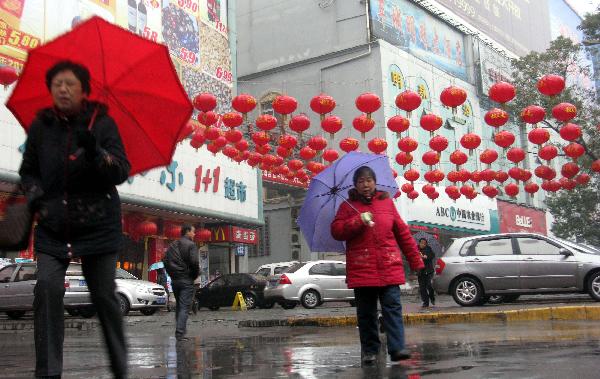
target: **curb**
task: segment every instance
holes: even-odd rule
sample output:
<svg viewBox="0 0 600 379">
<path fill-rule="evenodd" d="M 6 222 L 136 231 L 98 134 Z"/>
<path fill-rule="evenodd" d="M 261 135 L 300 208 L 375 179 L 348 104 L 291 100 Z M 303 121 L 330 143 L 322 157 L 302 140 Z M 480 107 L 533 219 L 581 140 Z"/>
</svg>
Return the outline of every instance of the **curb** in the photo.
<svg viewBox="0 0 600 379">
<path fill-rule="evenodd" d="M 14 320 L 16 321 L 0 322 L 0 332 L 9 331 L 34 331 L 34 325 L 33 321 L 22 321 Z M 80 320 L 72 320 L 68 321 L 65 321 L 64 326 L 65 329 L 75 329 L 81 331 L 86 331 L 94 329 L 98 327 L 100 321 L 94 320 L 86 320 L 88 321 Z"/>
<path fill-rule="evenodd" d="M 438 324 L 489 322 L 507 322 L 561 320 L 600 320 L 600 306 L 562 306 L 560 307 L 550 307 L 493 311 L 467 312 L 442 312 L 420 313 L 408 313 L 403 315 L 404 325 Z M 343 326 L 357 326 L 356 316 L 337 316 L 335 317 L 317 317 L 295 318 L 264 320 L 248 320 L 239 322 L 237 327 L 276 327 L 285 326 L 289 327 L 306 326 L 332 327 Z"/>
</svg>

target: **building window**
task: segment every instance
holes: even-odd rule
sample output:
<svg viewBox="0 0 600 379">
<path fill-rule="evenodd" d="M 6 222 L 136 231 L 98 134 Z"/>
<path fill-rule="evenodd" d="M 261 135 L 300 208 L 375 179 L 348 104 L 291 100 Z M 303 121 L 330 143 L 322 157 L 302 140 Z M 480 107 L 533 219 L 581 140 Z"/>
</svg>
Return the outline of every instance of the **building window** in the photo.
<svg viewBox="0 0 600 379">
<path fill-rule="evenodd" d="M 261 228 L 261 238 L 259 252 L 258 256 L 270 256 L 270 244 L 269 221 L 269 217 L 265 216 L 264 221 L 265 225 Z"/>
</svg>

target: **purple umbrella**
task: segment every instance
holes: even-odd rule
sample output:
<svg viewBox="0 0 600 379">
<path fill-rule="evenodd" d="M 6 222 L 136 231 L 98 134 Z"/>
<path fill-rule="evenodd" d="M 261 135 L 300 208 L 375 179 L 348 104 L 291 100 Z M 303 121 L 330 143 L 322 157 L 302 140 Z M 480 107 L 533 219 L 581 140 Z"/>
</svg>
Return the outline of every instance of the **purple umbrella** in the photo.
<svg viewBox="0 0 600 379">
<path fill-rule="evenodd" d="M 375 172 L 377 181 L 376 185 L 378 190 L 389 192 L 392 197 L 399 191 L 390 166 L 388 157 L 384 155 L 354 152 L 350 152 L 345 155 L 312 179 L 299 215 L 297 222 L 312 252 L 345 252 L 345 246 L 343 242 L 335 240 L 331 235 L 330 226 L 341 203 L 348 198 L 348 192 L 353 186 L 353 175 L 356 169 L 362 166 L 368 166 Z"/>
</svg>

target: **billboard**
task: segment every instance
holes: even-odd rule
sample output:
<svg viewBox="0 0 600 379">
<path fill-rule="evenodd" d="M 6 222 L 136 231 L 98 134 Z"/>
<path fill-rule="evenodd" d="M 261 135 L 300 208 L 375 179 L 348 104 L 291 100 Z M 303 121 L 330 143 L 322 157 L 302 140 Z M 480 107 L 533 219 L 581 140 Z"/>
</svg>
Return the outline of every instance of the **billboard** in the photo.
<svg viewBox="0 0 600 379">
<path fill-rule="evenodd" d="M 546 218 L 546 214 L 544 211 L 507 202 L 502 201 L 498 201 L 498 210 L 500 222 L 500 233 L 521 232 L 527 232 L 538 233 L 543 235 L 547 235 Z"/>
<path fill-rule="evenodd" d="M 513 0 L 500 1 L 496 0 L 436 0 L 441 4 L 501 44 L 514 53 L 520 56 L 526 55 L 531 51 L 542 51 L 546 49 L 550 40 L 550 32 L 547 1 Z"/>
<path fill-rule="evenodd" d="M 380 38 L 445 71 L 456 77 L 467 80 L 466 56 L 464 49 L 464 35 L 407 0 L 370 1 L 370 17 L 372 33 L 375 37 Z"/>
</svg>

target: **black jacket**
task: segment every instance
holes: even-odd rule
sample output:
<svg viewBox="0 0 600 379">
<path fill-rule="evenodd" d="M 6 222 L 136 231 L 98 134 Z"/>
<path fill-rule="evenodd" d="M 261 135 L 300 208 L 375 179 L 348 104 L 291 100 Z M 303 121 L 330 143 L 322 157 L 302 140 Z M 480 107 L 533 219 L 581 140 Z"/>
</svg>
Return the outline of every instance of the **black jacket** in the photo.
<svg viewBox="0 0 600 379">
<path fill-rule="evenodd" d="M 193 282 L 199 276 L 199 262 L 198 249 L 195 243 L 188 237 L 181 237 L 179 240 L 172 243 L 167 250 L 163 259 L 165 268 L 167 272 L 173 281 L 182 280 Z"/>
<path fill-rule="evenodd" d="M 40 111 L 30 127 L 20 170 L 21 182 L 30 202 L 37 204 L 36 208 L 39 212 L 38 224 L 35 231 L 35 251 L 61 257 L 75 256 L 118 252 L 122 243 L 121 202 L 115 186 L 124 182 L 128 177 L 130 166 L 115 122 L 107 113 L 107 108 L 103 103 L 85 102 L 79 115 L 71 117 L 60 116 L 52 107 Z M 92 130 L 96 143 L 96 154 L 89 156 L 86 149 L 81 149 L 79 139 L 83 137 L 96 107 L 98 111 Z"/>
<path fill-rule="evenodd" d="M 430 246 L 426 246 L 426 247 L 422 249 L 419 247 L 420 253 L 426 256 L 423 260 L 425 266 L 421 273 L 426 274 L 431 274 L 434 272 L 434 268 L 435 254 L 431 248 Z"/>
</svg>

